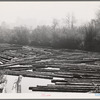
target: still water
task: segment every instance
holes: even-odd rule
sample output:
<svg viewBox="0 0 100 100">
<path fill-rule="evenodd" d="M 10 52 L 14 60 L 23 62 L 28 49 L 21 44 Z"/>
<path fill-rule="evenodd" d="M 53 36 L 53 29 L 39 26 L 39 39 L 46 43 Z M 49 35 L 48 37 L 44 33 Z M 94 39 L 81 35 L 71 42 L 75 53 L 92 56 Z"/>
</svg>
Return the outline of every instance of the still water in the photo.
<svg viewBox="0 0 100 100">
<path fill-rule="evenodd" d="M 29 87 L 34 86 L 32 87 L 36 87 L 38 85 L 46 86 L 48 84 L 54 84 L 50 82 L 52 81 L 48 79 L 46 79 L 34 78 L 22 77 L 21 85 L 21 89 L 22 93 L 30 93 L 33 91 L 29 90 Z M 18 76 L 14 76 L 8 75 L 6 77 L 7 81 L 6 88 L 7 93 L 12 93 L 13 89 L 12 91 L 12 88 L 14 84 L 18 78 Z"/>
<path fill-rule="evenodd" d="M 37 98 L 39 99 L 44 98 L 42 99 L 47 98 L 52 98 L 50 99 L 54 98 L 57 99 L 57 98 L 61 99 L 64 98 L 62 99 L 71 98 L 71 99 L 74 98 L 75 100 L 75 96 L 77 98 L 81 98 L 79 97 L 83 98 L 92 97 L 92 98 L 96 96 L 96 97 L 100 97 L 98 96 L 97 96 L 92 93 L 93 94 L 87 93 L 82 94 L 84 93 L 72 93 L 66 92 L 68 93 L 64 92 L 65 93 L 61 92 L 35 92 L 37 91 L 31 92 L 33 91 L 29 90 L 29 87 L 34 86 L 32 87 L 36 87 L 38 85 L 46 86 L 48 84 L 54 84 L 50 82 L 52 81 L 48 79 L 33 78 L 23 77 L 22 78 L 21 85 L 21 89 L 22 93 L 21 94 L 23 95 L 16 95 L 14 94 L 16 93 L 12 92 L 12 88 L 14 83 L 14 81 L 15 83 L 18 78 L 18 76 L 7 75 L 6 77 L 7 81 L 6 88 L 7 93 L 5 94 L 12 94 L 10 95 L 0 95 L 0 98 L 6 99 L 11 98 L 16 98 L 14 99 L 19 98 L 17 99 L 21 98 L 19 99 L 23 98 L 21 99 L 26 98 L 24 99 L 28 98 L 26 99 L 32 98 L 30 99 Z M 56 77 L 53 79 L 64 79 L 62 78 L 56 78 Z M 27 94 L 22 94 L 24 93 L 29 93 Z"/>
</svg>

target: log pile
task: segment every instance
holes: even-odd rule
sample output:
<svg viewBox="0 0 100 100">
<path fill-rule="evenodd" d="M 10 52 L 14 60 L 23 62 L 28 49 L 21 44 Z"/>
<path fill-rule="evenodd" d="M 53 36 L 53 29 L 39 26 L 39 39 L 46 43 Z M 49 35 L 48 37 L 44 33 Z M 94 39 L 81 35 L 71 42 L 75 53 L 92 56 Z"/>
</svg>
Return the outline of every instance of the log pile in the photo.
<svg viewBox="0 0 100 100">
<path fill-rule="evenodd" d="M 22 75 L 23 77 L 40 78 L 47 79 L 51 80 L 51 84 L 47 84 L 46 86 L 39 86 L 37 83 L 37 87 L 29 87 L 30 90 L 35 91 L 40 91 L 63 92 L 92 92 L 99 93 L 100 91 L 100 54 L 91 52 L 77 50 L 57 49 L 51 49 L 30 47 L 11 45 L 0 45 L 1 48 L 0 53 L 0 60 L 3 64 L 0 65 L 0 73 L 2 73 L 2 72 L 6 75 L 13 75 L 17 76 Z M 57 78 L 59 79 L 54 79 Z"/>
</svg>

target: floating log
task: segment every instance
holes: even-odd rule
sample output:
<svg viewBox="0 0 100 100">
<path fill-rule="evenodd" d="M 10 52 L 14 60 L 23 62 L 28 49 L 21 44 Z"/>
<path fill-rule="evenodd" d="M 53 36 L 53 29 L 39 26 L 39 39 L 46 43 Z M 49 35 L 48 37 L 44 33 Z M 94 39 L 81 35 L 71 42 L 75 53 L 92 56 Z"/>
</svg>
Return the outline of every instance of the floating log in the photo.
<svg viewBox="0 0 100 100">
<path fill-rule="evenodd" d="M 45 72 L 43 72 L 45 74 L 55 77 L 68 78 L 77 78 L 81 79 L 79 78 L 88 79 L 100 79 L 100 77 L 98 76 L 85 75 L 77 75 L 79 74 L 67 75 L 60 74 L 50 73 L 52 74 Z M 41 73 L 42 75 L 42 71 Z"/>
<path fill-rule="evenodd" d="M 5 55 L 0 55 L 0 57 L 4 59 L 11 60 L 13 58 Z"/>
<path fill-rule="evenodd" d="M 4 46 L 1 51 L 3 52 L 7 50 L 15 50 L 22 49 L 22 47 L 8 47 L 4 48 Z"/>
<path fill-rule="evenodd" d="M 90 86 L 74 86 L 70 85 L 72 86 L 60 85 L 50 85 L 52 84 L 45 86 L 29 87 L 30 90 L 35 91 L 43 91 L 47 92 L 45 91 L 54 92 L 88 92 L 92 90 L 94 90 L 98 87 Z"/>
<path fill-rule="evenodd" d="M 72 83 L 76 83 L 74 82 L 79 83 L 88 83 L 86 82 L 98 84 L 100 83 L 100 79 L 87 79 L 89 78 L 84 79 L 80 78 L 81 79 L 77 78 L 65 78 L 64 80 L 69 82 Z"/>
<path fill-rule="evenodd" d="M 89 59 L 85 60 L 87 59 L 81 60 L 53 60 L 56 62 L 60 62 L 73 63 L 87 63 L 91 62 L 100 61 L 99 57 L 98 59 Z"/>
<path fill-rule="evenodd" d="M 84 70 L 86 71 L 76 70 L 69 70 L 65 69 L 67 70 L 62 70 L 62 72 L 66 72 L 77 73 L 81 73 L 89 75 L 90 73 L 90 76 L 93 72 L 93 75 L 97 75 L 96 74 L 100 75 L 100 71 L 90 71 Z"/>
<path fill-rule="evenodd" d="M 0 59 L 2 61 L 8 62 L 9 60 L 1 58 Z"/>
<path fill-rule="evenodd" d="M 84 76 L 80 75 L 75 74 L 77 75 L 72 74 L 74 75 L 66 75 L 60 74 L 56 74 L 52 72 L 40 72 L 42 73 L 38 72 L 35 71 L 34 73 L 36 74 L 47 75 L 54 77 L 67 78 L 77 78 L 90 79 L 100 79 L 100 77 L 98 76 L 90 76 L 92 75 L 88 76 L 90 75 L 85 76 L 84 74 Z"/>
<path fill-rule="evenodd" d="M 50 69 L 46 69 L 40 68 L 35 70 L 38 72 L 58 72 L 59 70 Z"/>
<path fill-rule="evenodd" d="M 45 64 L 41 66 L 43 66 L 55 68 L 67 68 L 72 69 L 70 68 L 77 69 L 82 69 L 80 70 L 84 69 L 82 70 L 86 69 L 90 69 L 93 70 L 91 69 L 95 70 L 93 69 L 98 70 L 99 69 L 100 71 L 100 66 L 96 65 L 92 65 L 86 64 L 87 65 L 81 64 L 67 64 L 69 63 L 63 64 L 56 64 L 52 63 L 54 64 Z"/>
<path fill-rule="evenodd" d="M 0 65 L 0 69 L 3 69 L 5 67 L 16 65 L 18 65 L 16 63 L 12 63 L 10 64 L 4 64 Z"/>
<path fill-rule="evenodd" d="M 92 83 L 76 83 L 64 82 L 55 82 L 55 85 L 74 85 L 87 86 L 94 86 L 94 84 Z"/>
<path fill-rule="evenodd" d="M 0 65 L 0 69 L 11 66 L 18 65 L 31 65 L 31 63 L 33 64 L 35 62 L 31 62 L 28 61 L 26 62 L 16 62 L 4 64 Z"/>
<path fill-rule="evenodd" d="M 77 68 L 82 70 L 83 68 L 83 70 L 86 69 L 92 69 L 90 70 L 94 69 L 97 70 L 95 69 L 99 70 L 98 69 L 100 70 L 100 66 L 96 65 L 83 64 L 66 64 L 68 63 L 64 64 L 59 68 L 74 68 L 72 67 Z"/>
<path fill-rule="evenodd" d="M 37 64 L 34 64 L 34 62 L 28 61 L 24 62 L 18 62 L 8 63 L 0 65 L 0 69 L 7 68 L 11 66 L 18 65 L 31 65 L 31 63 L 33 67 L 30 67 L 34 69 L 37 68 L 44 68 L 45 67 L 46 69 L 46 66 L 42 66 Z"/>
<path fill-rule="evenodd" d="M 76 67 L 72 67 L 68 66 L 70 67 L 63 67 L 59 69 L 64 70 L 73 70 L 86 71 L 96 71 L 100 70 L 100 69 L 96 70 L 98 69 L 92 68 L 85 68 L 87 67 L 80 68 Z"/>
<path fill-rule="evenodd" d="M 66 80 L 60 80 L 54 79 L 50 81 L 53 83 L 58 82 L 69 82 Z"/>
<path fill-rule="evenodd" d="M 51 76 L 46 75 L 36 74 L 34 72 L 26 71 L 17 71 L 5 70 L 4 73 L 6 75 L 13 75 L 17 76 L 21 75 L 25 77 L 29 77 L 40 78 L 49 79 L 53 79 L 53 77 Z"/>
<path fill-rule="evenodd" d="M 93 72 L 89 73 L 88 72 L 86 73 L 87 72 L 83 73 L 85 72 L 76 71 L 72 71 L 64 72 L 60 71 L 58 72 L 54 72 L 55 74 L 66 75 L 73 75 L 75 77 L 81 77 L 79 76 L 84 77 L 100 77 L 100 73 L 94 72 L 96 73 L 91 73 Z"/>
<path fill-rule="evenodd" d="M 89 83 L 94 85 L 97 84 L 95 85 L 100 85 L 100 80 L 98 79 L 74 79 L 76 78 L 70 79 L 70 78 L 66 80 L 54 80 L 54 79 L 50 81 L 53 83 L 59 83 L 64 85 L 69 84 L 73 84 L 78 83 L 76 84 L 80 83 L 79 84 Z"/>
<path fill-rule="evenodd" d="M 7 67 L 4 69 L 7 69 L 17 71 L 27 70 L 31 70 L 33 68 L 31 67 Z"/>
<path fill-rule="evenodd" d="M 67 78 L 73 78 L 73 75 L 65 75 L 55 74 L 52 72 L 40 72 L 34 71 L 34 74 L 38 75 L 37 74 L 41 75 L 45 75 L 54 77 Z"/>
<path fill-rule="evenodd" d="M 61 88 L 65 89 L 70 88 L 74 88 L 75 90 L 75 88 L 79 89 L 84 88 L 82 89 L 89 88 L 94 88 L 96 86 L 86 86 L 82 85 L 84 86 L 76 85 L 59 85 L 47 84 L 47 88 Z M 37 85 L 37 87 L 43 87 L 38 85 Z"/>
<path fill-rule="evenodd" d="M 47 68 L 49 66 L 37 64 L 32 64 L 33 68 Z"/>
<path fill-rule="evenodd" d="M 69 89 L 65 90 L 61 89 L 44 89 L 40 88 L 42 89 L 32 88 L 33 89 L 29 88 L 29 90 L 36 91 L 51 92 L 72 92 L 70 93 L 74 92 L 78 92 L 81 93 L 79 92 L 84 93 L 91 91 L 91 89 L 86 89 L 82 90 L 84 89 L 79 90 L 77 89 L 78 90 L 72 89 L 74 90 Z M 93 88 L 92 90 L 94 90 Z"/>
</svg>

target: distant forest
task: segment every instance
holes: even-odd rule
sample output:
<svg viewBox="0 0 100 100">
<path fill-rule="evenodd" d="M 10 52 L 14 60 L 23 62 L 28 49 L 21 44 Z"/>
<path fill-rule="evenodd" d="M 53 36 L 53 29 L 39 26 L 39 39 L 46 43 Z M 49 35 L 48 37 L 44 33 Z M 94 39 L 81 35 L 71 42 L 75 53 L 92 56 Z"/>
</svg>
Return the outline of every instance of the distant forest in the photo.
<svg viewBox="0 0 100 100">
<path fill-rule="evenodd" d="M 6 43 L 15 44 L 24 45 L 39 46 L 46 47 L 59 48 L 76 49 L 84 50 L 89 51 L 96 51 L 100 52 L 100 11 L 98 11 L 98 12 L 95 19 L 93 19 L 89 22 L 85 24 L 80 26 L 76 26 L 75 23 L 76 21 L 74 17 L 72 16 L 66 16 L 65 20 L 65 24 L 61 27 L 60 25 L 59 27 L 59 21 L 55 19 L 53 21 L 51 26 L 49 25 L 38 26 L 34 29 L 30 30 L 29 28 L 23 26 L 15 27 L 12 29 L 5 27 L 1 25 L 0 28 L 0 43 Z"/>
</svg>

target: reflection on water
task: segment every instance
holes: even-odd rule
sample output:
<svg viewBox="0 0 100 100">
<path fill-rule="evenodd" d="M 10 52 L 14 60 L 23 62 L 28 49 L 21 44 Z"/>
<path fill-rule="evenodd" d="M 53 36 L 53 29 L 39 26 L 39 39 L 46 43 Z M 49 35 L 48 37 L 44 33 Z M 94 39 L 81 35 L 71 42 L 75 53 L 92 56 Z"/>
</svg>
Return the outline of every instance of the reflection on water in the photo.
<svg viewBox="0 0 100 100">
<path fill-rule="evenodd" d="M 50 82 L 52 81 L 48 79 L 32 78 L 24 77 L 23 77 L 21 82 L 21 86 L 22 90 L 21 89 L 22 93 L 30 93 L 33 91 L 29 90 L 30 85 L 31 86 L 34 86 L 32 87 L 39 85 L 43 85 L 41 86 L 45 85 L 44 86 L 48 84 L 54 84 Z M 11 93 L 12 92 L 12 88 L 14 83 L 14 81 L 15 83 L 18 78 L 18 76 L 14 76 L 9 75 L 5 76 L 7 77 L 7 83 L 6 87 L 7 93 Z"/>
</svg>

